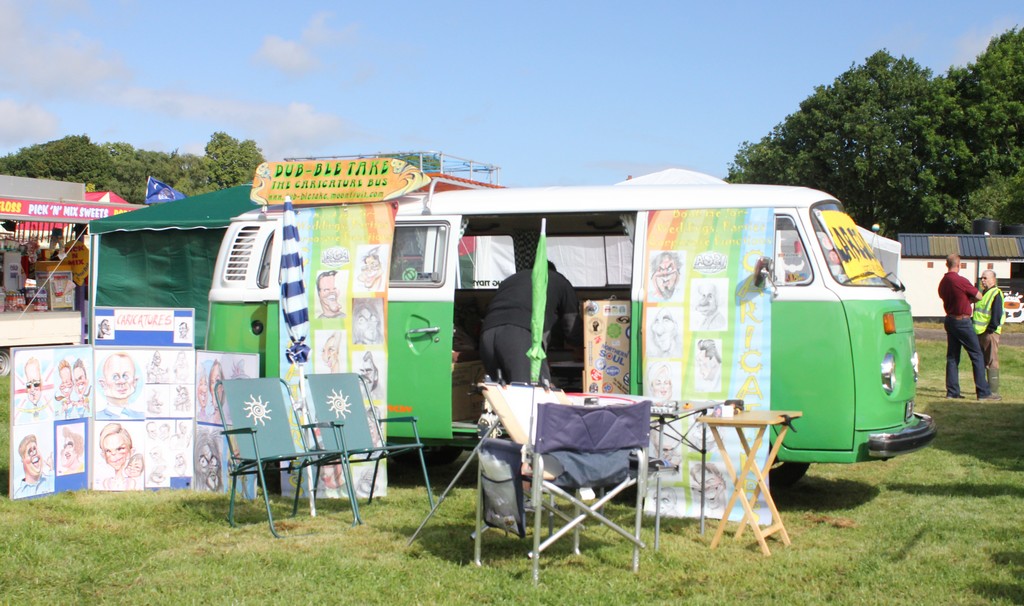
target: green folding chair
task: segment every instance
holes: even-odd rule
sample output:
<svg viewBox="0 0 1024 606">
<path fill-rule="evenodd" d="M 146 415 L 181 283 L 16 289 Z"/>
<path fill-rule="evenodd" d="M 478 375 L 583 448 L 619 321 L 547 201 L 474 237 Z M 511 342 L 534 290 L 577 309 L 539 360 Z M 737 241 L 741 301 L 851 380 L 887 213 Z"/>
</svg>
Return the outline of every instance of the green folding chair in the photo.
<svg viewBox="0 0 1024 606">
<path fill-rule="evenodd" d="M 223 433 L 229 441 L 229 474 L 231 478 L 231 489 L 228 521 L 235 528 L 235 500 L 239 477 L 253 475 L 257 477 L 264 499 L 271 533 L 277 538 L 281 538 L 275 527 L 264 468 L 269 465 L 277 466 L 287 462 L 289 470 L 298 470 L 292 516 L 297 515 L 299 499 L 302 492 L 302 473 L 308 467 L 314 467 L 316 471 L 312 493 L 314 500 L 319 479 L 319 467 L 343 461 L 343 450 L 306 449 L 304 439 L 301 446 L 296 446 L 289 418 L 294 415 L 288 384 L 277 378 L 247 378 L 218 381 L 217 386 L 223 386 L 223 400 L 220 396 L 221 389 L 213 389 L 223 425 Z"/>
<path fill-rule="evenodd" d="M 342 462 L 348 496 L 352 504 L 354 519 L 353 525 L 362 523 L 351 473 L 351 463 L 374 462 L 374 467 L 369 493 L 368 503 L 372 502 L 377 477 L 381 460 L 404 453 L 417 452 L 422 469 L 429 503 L 433 509 L 434 501 L 415 417 L 390 417 L 379 419 L 371 402 L 369 389 L 361 375 L 357 373 L 310 374 L 307 378 L 310 407 L 317 420 L 316 426 L 320 428 L 318 447 L 324 450 L 343 450 L 346 454 Z M 410 423 L 413 442 L 389 443 L 383 438 L 382 423 Z M 328 424 L 333 431 L 323 430 Z"/>
</svg>

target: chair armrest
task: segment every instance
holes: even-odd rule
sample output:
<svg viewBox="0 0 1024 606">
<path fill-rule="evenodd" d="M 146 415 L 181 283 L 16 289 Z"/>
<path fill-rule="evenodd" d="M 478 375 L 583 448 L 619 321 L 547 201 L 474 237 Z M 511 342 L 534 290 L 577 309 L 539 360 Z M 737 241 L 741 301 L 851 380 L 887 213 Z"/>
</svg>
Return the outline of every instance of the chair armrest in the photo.
<svg viewBox="0 0 1024 606">
<path fill-rule="evenodd" d="M 378 420 L 382 423 L 391 422 L 405 422 L 416 423 L 419 419 L 415 416 L 407 416 L 405 417 L 387 417 Z"/>
<path fill-rule="evenodd" d="M 335 421 L 331 422 L 323 421 L 311 423 L 301 425 L 301 429 L 327 429 L 335 427 L 339 427 L 343 425 L 343 423 Z"/>
<path fill-rule="evenodd" d="M 235 429 L 227 430 L 222 430 L 221 434 L 227 436 L 234 435 L 244 435 L 242 434 L 252 435 L 256 433 L 255 429 L 251 428 L 239 428 Z"/>
</svg>

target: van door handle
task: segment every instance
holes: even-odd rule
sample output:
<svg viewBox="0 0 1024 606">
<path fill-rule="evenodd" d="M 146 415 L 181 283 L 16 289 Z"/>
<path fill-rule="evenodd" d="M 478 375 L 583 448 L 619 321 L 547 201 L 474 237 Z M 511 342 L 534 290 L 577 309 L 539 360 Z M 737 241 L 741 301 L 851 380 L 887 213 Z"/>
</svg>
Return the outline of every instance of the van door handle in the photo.
<svg viewBox="0 0 1024 606">
<path fill-rule="evenodd" d="M 427 327 L 423 328 L 413 329 L 407 331 L 407 335 L 426 334 L 436 334 L 440 331 L 439 327 Z"/>
</svg>

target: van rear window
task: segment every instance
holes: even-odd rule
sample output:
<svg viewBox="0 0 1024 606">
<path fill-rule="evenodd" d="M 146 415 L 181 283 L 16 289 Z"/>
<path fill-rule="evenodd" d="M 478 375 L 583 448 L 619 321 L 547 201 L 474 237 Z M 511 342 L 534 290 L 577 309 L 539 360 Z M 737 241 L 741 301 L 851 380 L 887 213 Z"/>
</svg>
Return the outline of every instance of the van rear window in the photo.
<svg viewBox="0 0 1024 606">
<path fill-rule="evenodd" d="M 548 258 L 556 267 L 576 288 L 599 288 L 629 285 L 631 281 L 632 244 L 627 236 L 591 236 L 547 237 Z M 459 245 L 460 273 L 460 289 L 482 289 L 497 288 L 501 281 L 516 272 L 515 256 L 515 244 L 512 236 L 499 235 L 495 236 L 470 236 L 462 238 Z"/>
</svg>

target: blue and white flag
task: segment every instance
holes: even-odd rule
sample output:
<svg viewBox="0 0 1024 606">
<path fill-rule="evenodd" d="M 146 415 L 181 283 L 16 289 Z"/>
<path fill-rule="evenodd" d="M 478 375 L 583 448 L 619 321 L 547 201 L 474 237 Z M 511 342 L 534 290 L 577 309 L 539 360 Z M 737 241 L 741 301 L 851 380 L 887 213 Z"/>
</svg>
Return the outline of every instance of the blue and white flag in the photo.
<svg viewBox="0 0 1024 606">
<path fill-rule="evenodd" d="M 166 202 L 178 200 L 186 198 L 187 196 L 162 182 L 150 176 L 147 181 L 147 186 L 145 203 L 148 204 Z"/>
<path fill-rule="evenodd" d="M 303 365 L 308 360 L 310 349 L 305 341 L 309 333 L 309 317 L 303 277 L 303 265 L 300 250 L 299 234 L 295 214 L 290 197 L 286 197 L 284 206 L 281 269 L 281 307 L 291 340 L 291 345 L 286 352 L 287 359 L 294 364 Z"/>
</svg>

